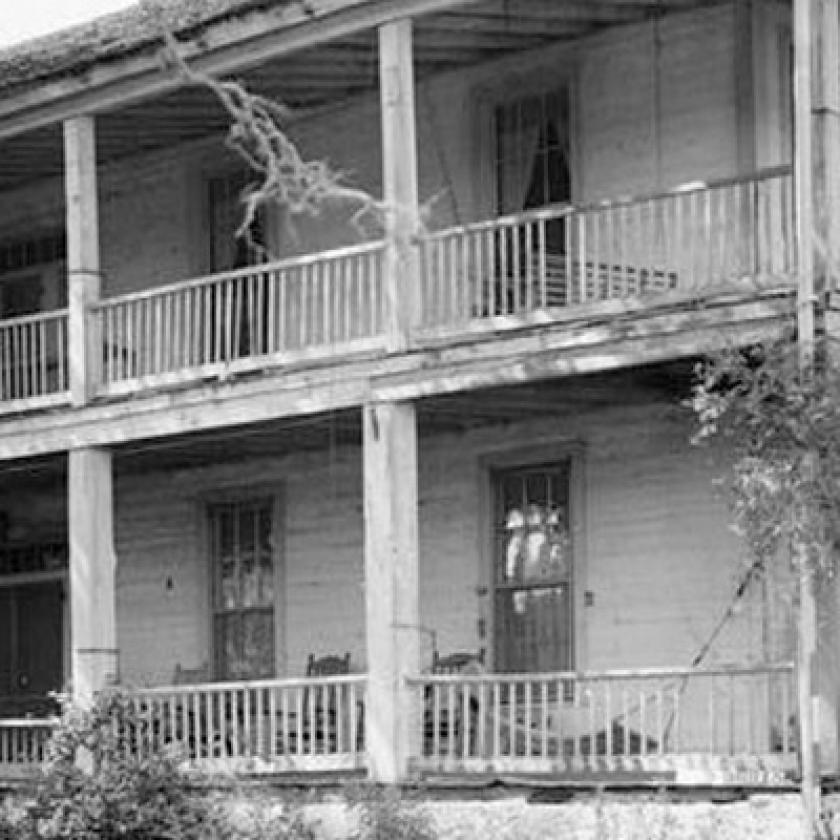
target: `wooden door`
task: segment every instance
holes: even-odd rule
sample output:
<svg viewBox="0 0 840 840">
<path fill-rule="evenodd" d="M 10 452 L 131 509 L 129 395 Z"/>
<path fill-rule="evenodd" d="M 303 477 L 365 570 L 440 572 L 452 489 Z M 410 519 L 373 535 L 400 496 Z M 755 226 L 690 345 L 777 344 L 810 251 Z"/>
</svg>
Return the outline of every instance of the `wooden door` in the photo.
<svg viewBox="0 0 840 840">
<path fill-rule="evenodd" d="M 569 527 L 570 517 L 570 461 L 500 471 L 494 474 L 495 492 L 495 554 L 494 586 L 495 668 L 502 672 L 534 673 L 574 669 L 573 574 L 573 553 Z"/>
<path fill-rule="evenodd" d="M 47 694 L 61 688 L 63 680 L 63 585 L 61 581 L 42 582 L 0 587 L 0 715 L 13 716 L 44 713 L 54 707 Z"/>
</svg>

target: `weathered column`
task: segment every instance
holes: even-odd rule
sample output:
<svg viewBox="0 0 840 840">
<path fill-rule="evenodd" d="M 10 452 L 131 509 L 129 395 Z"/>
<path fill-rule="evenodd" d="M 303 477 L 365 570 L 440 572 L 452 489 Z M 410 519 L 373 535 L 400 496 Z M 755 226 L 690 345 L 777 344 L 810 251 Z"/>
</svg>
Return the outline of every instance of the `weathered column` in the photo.
<svg viewBox="0 0 840 840">
<path fill-rule="evenodd" d="M 101 448 L 86 448 L 69 451 L 68 487 L 68 513 L 70 557 L 71 667 L 73 698 L 83 703 L 90 700 L 94 692 L 116 681 L 118 677 L 118 658 L 116 628 L 116 560 L 113 542 L 113 500 L 111 451 Z"/>
<path fill-rule="evenodd" d="M 388 341 L 389 349 L 397 351 L 407 347 L 409 331 L 416 317 L 419 303 L 419 277 L 417 248 L 413 240 L 419 231 L 418 185 L 412 35 L 412 21 L 407 19 L 383 25 L 379 30 L 380 89 L 382 136 L 383 196 L 386 208 L 385 219 L 386 249 L 384 267 Z"/>
<path fill-rule="evenodd" d="M 365 581 L 368 687 L 365 721 L 365 733 L 372 777 L 378 782 L 393 783 L 405 777 L 411 752 L 418 740 L 417 695 L 407 687 L 405 677 L 419 674 L 417 490 L 417 438 L 415 408 L 411 403 L 367 404 L 363 409 L 363 455 L 365 550 Z"/>
<path fill-rule="evenodd" d="M 64 121 L 65 183 L 68 288 L 68 357 L 71 400 L 73 405 L 84 405 L 92 396 L 98 371 L 97 360 L 101 360 L 101 347 L 97 353 L 98 340 L 89 327 L 87 308 L 100 296 L 100 278 L 95 123 L 93 117 L 83 116 Z"/>
</svg>

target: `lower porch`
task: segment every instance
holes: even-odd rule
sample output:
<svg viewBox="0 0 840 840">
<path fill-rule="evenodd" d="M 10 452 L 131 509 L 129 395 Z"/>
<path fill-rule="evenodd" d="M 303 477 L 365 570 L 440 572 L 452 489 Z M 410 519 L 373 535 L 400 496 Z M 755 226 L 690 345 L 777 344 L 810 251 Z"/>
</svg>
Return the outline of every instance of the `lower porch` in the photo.
<svg viewBox="0 0 840 840">
<path fill-rule="evenodd" d="M 765 666 L 544 674 L 421 675 L 413 679 L 411 778 L 433 784 L 538 782 L 557 786 L 664 787 L 672 786 L 789 787 L 798 779 L 793 664 L 785 663 Z M 298 779 L 314 774 L 336 778 L 368 771 L 365 741 L 366 714 L 364 673 L 330 678 L 264 680 L 155 687 L 131 691 L 131 700 L 144 725 L 130 731 L 129 748 L 140 757 L 162 748 L 181 749 L 186 766 L 206 772 Z M 0 719 L 0 782 L 29 779 L 46 759 L 47 743 L 56 719 Z"/>
<path fill-rule="evenodd" d="M 689 365 L 668 365 L 427 399 L 414 405 L 416 453 L 416 552 L 414 585 L 399 558 L 372 559 L 391 536 L 368 545 L 378 517 L 396 521 L 398 514 L 369 511 L 378 473 L 369 450 L 388 438 L 387 415 L 345 412 L 116 448 L 106 464 L 113 486 L 114 671 L 146 723 L 133 734 L 132 748 L 141 753 L 163 744 L 180 743 L 188 762 L 207 769 L 292 779 L 380 773 L 383 745 L 403 744 L 402 777 L 444 784 L 520 781 L 554 785 L 789 785 L 797 773 L 793 635 L 788 583 L 743 566 L 715 480 L 726 470 L 726 452 L 689 446 L 692 418 L 682 404 L 689 384 Z M 102 611 L 68 546 L 83 514 L 65 458 L 22 465 L 0 477 L 0 508 L 6 519 L 0 562 L 0 595 L 4 601 L 0 670 L 0 779 L 29 772 L 40 763 L 51 723 L 33 695 L 68 685 Z M 404 452 L 390 455 L 402 465 L 386 501 L 400 498 L 412 467 Z M 399 648 L 415 651 L 407 664 L 393 665 Z M 43 542 L 65 551 L 35 550 Z"/>
</svg>

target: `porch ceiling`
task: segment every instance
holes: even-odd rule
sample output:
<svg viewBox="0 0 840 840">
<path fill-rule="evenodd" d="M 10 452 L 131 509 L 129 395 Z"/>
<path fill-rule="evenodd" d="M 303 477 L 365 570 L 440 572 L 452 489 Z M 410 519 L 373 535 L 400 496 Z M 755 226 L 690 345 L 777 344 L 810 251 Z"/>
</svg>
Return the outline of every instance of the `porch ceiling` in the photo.
<svg viewBox="0 0 840 840">
<path fill-rule="evenodd" d="M 726 0 L 480 0 L 461 0 L 445 11 L 417 18 L 415 32 L 415 68 L 419 79 L 444 70 L 454 70 L 522 51 L 538 49 L 552 43 L 576 40 L 610 26 L 642 21 L 650 16 L 703 6 L 717 5 Z M 282 101 L 294 111 L 307 112 L 377 88 L 378 83 L 376 30 L 368 29 L 305 50 L 287 54 L 246 70 L 249 59 L 248 43 L 239 45 L 243 71 L 238 74 L 252 89 Z M 201 88 L 182 88 L 168 94 L 151 97 L 101 115 L 98 126 L 99 159 L 104 162 L 149 149 L 169 147 L 185 141 L 224 132 L 225 117 L 214 97 Z M 62 171 L 61 135 L 57 125 L 0 141 L 0 192 L 22 182 L 52 176 Z"/>
<path fill-rule="evenodd" d="M 510 387 L 491 388 L 424 399 L 417 402 L 419 434 L 421 438 L 433 435 L 462 432 L 488 425 L 505 424 L 545 417 L 564 417 L 620 404 L 624 407 L 655 402 L 676 407 L 688 396 L 693 362 L 684 360 L 666 364 L 646 366 L 610 373 L 543 381 Z M 361 446 L 361 411 L 353 410 L 247 425 L 210 433 L 201 433 L 128 444 L 116 450 L 118 471 L 135 473 L 159 470 L 198 468 L 216 463 L 281 456 L 308 451 L 332 452 L 341 448 Z M 4 477 L 0 467 L 0 482 Z"/>
</svg>

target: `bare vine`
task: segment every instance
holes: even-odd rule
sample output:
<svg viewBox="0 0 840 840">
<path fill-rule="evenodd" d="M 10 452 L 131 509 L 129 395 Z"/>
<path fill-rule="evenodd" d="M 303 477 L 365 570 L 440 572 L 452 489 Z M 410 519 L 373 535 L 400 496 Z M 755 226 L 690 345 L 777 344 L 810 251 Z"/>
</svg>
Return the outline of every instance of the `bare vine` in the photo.
<svg viewBox="0 0 840 840">
<path fill-rule="evenodd" d="M 294 215 L 317 216 L 326 203 L 342 203 L 353 209 L 349 220 L 361 233 L 382 228 L 387 208 L 385 203 L 364 190 L 347 185 L 345 173 L 332 167 L 324 160 L 306 160 L 283 126 L 291 117 L 289 109 L 279 102 L 251 92 L 241 83 L 233 80 L 220 80 L 191 68 L 180 54 L 177 42 L 171 33 L 164 31 L 165 59 L 188 83 L 204 87 L 214 94 L 231 119 L 225 144 L 244 161 L 255 178 L 242 192 L 243 215 L 235 235 L 246 239 L 250 246 L 260 249 L 261 245 L 252 241 L 251 232 L 260 209 L 271 204 L 281 205 Z"/>
</svg>

